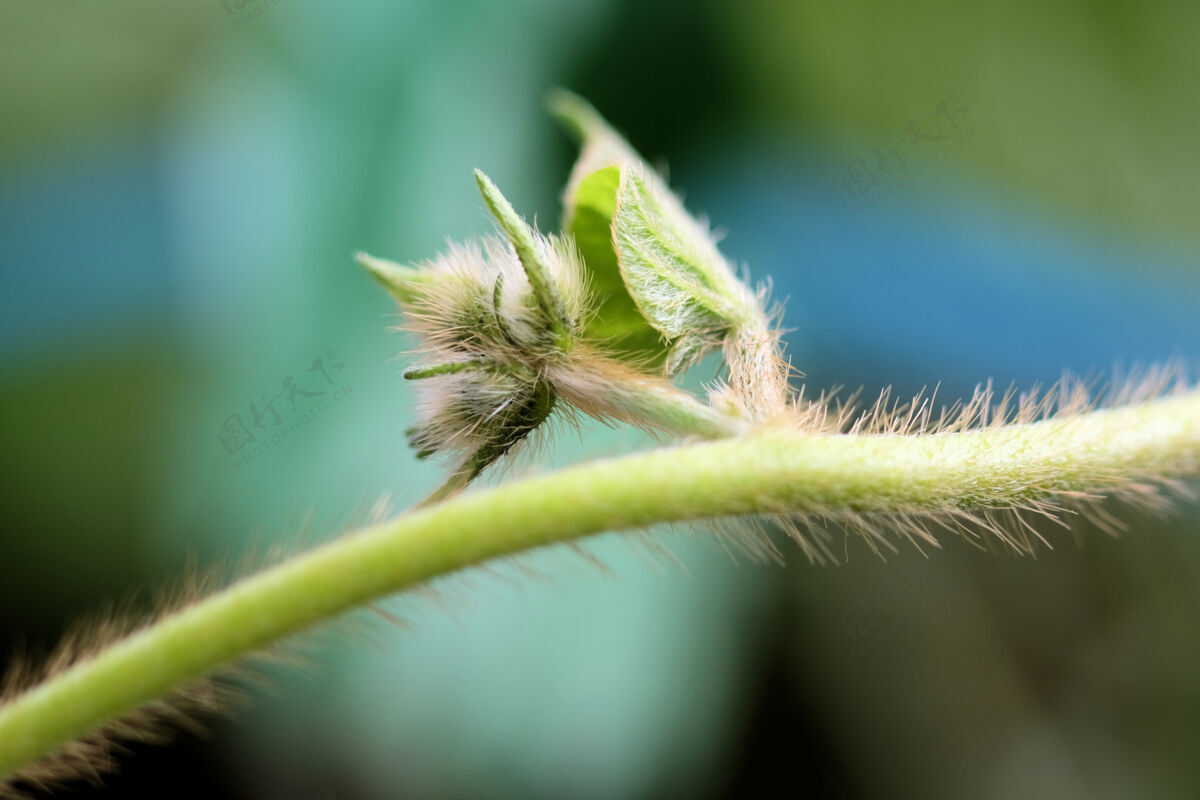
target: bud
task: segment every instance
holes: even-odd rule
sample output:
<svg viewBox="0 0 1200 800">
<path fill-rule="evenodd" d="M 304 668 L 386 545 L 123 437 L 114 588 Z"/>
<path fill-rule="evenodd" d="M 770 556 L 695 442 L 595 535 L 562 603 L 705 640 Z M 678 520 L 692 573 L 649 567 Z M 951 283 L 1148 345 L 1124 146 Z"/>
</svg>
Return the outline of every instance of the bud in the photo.
<svg viewBox="0 0 1200 800">
<path fill-rule="evenodd" d="M 525 224 L 491 181 L 481 172 L 475 173 L 480 189 L 506 238 L 486 237 L 479 243 L 452 246 L 435 260 L 413 269 L 360 253 L 358 259 L 405 309 L 406 329 L 416 335 L 419 365 L 405 372 L 406 379 L 419 380 L 417 424 L 408 431 L 410 443 L 421 457 L 456 452 L 472 476 L 513 448 L 548 417 L 557 402 L 555 392 L 544 376 L 546 362 L 566 359 L 588 312 L 588 297 L 577 253 L 570 242 L 538 234 Z"/>
<path fill-rule="evenodd" d="M 583 145 L 564 197 L 566 228 L 576 237 L 597 285 L 608 285 L 614 264 L 624 292 L 612 288 L 600 304 L 599 319 L 635 332 L 629 317 L 628 303 L 667 342 L 656 351 L 668 374 L 678 374 L 716 347 L 723 347 L 736 404 L 751 416 L 770 416 L 787 405 L 787 367 L 778 353 L 778 334 L 772 330 L 760 296 L 737 278 L 706 225 L 690 216 L 663 180 L 584 100 L 563 91 L 550 97 L 551 111 L 582 138 Z M 611 312 L 616 319 L 604 319 Z"/>
<path fill-rule="evenodd" d="M 639 157 L 587 102 L 568 92 L 558 90 L 548 96 L 549 109 L 581 142 L 581 153 L 573 169 L 563 196 L 564 214 L 563 231 L 574 239 L 588 271 L 590 285 L 598 305 L 596 315 L 588 322 L 587 337 L 603 342 L 617 355 L 637 364 L 661 367 L 667 353 L 661 335 L 642 315 L 625 285 L 613 246 L 612 223 L 620 177 L 620 164 L 638 162 Z"/>
</svg>

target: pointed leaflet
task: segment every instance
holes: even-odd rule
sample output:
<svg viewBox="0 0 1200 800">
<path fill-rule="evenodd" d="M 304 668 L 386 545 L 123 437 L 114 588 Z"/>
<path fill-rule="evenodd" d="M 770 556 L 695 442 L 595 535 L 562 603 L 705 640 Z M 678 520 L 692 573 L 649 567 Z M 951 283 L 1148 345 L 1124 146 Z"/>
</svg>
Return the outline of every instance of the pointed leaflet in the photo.
<svg viewBox="0 0 1200 800">
<path fill-rule="evenodd" d="M 600 315 L 604 324 L 636 332 L 647 322 L 671 343 L 666 358 L 669 373 L 683 369 L 721 341 L 723 334 L 731 328 L 764 319 L 754 295 L 736 277 L 716 247 L 709 230 L 687 214 L 681 203 L 662 180 L 588 103 L 568 92 L 555 92 L 550 99 L 552 111 L 585 141 L 564 196 L 567 229 L 574 235 L 598 286 L 610 291 Z M 616 262 L 624 292 L 613 290 L 612 262 Z M 632 319 L 630 303 L 639 311 L 644 323 Z M 609 238 L 605 243 L 601 227 L 607 221 Z M 656 346 L 656 355 L 663 355 L 662 345 Z"/>
<path fill-rule="evenodd" d="M 667 353 L 660 335 L 642 316 L 626 288 L 620 272 L 612 240 L 612 221 L 620 175 L 620 164 L 639 160 L 638 156 L 586 101 L 568 92 L 559 90 L 549 94 L 549 109 L 583 144 L 564 194 L 564 231 L 573 238 L 588 270 L 592 289 L 599 301 L 597 312 L 589 322 L 586 331 L 588 336 L 606 343 L 638 363 L 661 364 Z"/>
<path fill-rule="evenodd" d="M 477 169 L 475 175 L 481 193 L 495 218 L 516 252 L 532 288 L 535 297 L 558 344 L 566 350 L 572 338 L 572 323 L 568 317 L 563 299 L 554 281 L 540 242 L 532 230 L 516 212 L 492 181 L 481 171 Z"/>
<path fill-rule="evenodd" d="M 719 343 L 728 329 L 754 321 L 761 315 L 753 294 L 735 277 L 715 245 L 707 229 L 688 215 L 678 200 L 659 178 L 636 165 L 626 165 L 622 170 L 613 222 L 613 236 L 622 277 L 631 296 L 647 320 L 672 343 L 668 366 L 671 373 L 685 368 Z"/>
<path fill-rule="evenodd" d="M 620 176 L 619 167 L 609 165 L 589 175 L 579 183 L 570 227 L 566 230 L 573 238 L 589 272 L 592 291 L 599 301 L 597 312 L 587 325 L 586 333 L 589 337 L 607 343 L 617 350 L 634 356 L 640 361 L 661 362 L 666 350 L 660 335 L 644 318 L 626 289 L 612 243 L 612 222 Z"/>
<path fill-rule="evenodd" d="M 432 279 L 427 271 L 420 270 L 398 264 L 389 260 L 375 257 L 363 252 L 358 252 L 355 257 L 359 264 L 365 268 L 377 282 L 384 286 L 397 301 L 405 305 L 413 303 L 418 296 L 419 286 L 428 284 Z"/>
</svg>

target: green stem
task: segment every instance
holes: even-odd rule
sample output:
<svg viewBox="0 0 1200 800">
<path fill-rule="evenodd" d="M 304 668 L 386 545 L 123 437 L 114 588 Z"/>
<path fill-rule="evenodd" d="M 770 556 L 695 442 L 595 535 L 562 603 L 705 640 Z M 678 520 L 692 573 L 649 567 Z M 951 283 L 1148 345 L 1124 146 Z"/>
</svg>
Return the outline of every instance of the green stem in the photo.
<svg viewBox="0 0 1200 800">
<path fill-rule="evenodd" d="M 1014 507 L 1068 493 L 1095 492 L 1194 474 L 1200 469 L 1200 394 L 1194 391 L 1164 399 L 1062 419 L 976 431 L 915 436 L 808 433 L 776 426 L 751 435 L 600 461 L 462 496 L 345 536 L 249 578 L 139 632 L 0 707 L 0 776 L 5 775 L 96 727 L 256 649 L 372 600 L 495 557 L 605 531 L 761 512 L 915 512 L 977 507 Z"/>
<path fill-rule="evenodd" d="M 750 424 L 747 419 L 713 408 L 661 379 L 638 372 L 612 360 L 581 349 L 579 356 L 568 364 L 549 364 L 544 368 L 554 388 L 570 405 L 603 422 L 616 420 L 650 432 L 681 438 L 718 439 L 744 433 Z M 485 469 L 504 455 L 504 450 L 488 448 L 469 455 L 453 473 L 415 508 L 421 508 L 442 502 L 465 490 Z"/>
<path fill-rule="evenodd" d="M 682 438 L 719 439 L 745 433 L 751 422 L 733 413 L 716 409 L 660 378 L 644 374 L 610 359 L 582 350 L 567 364 L 548 364 L 545 369 L 548 379 L 562 398 L 572 406 L 601 421 L 617 420 L 645 430 Z"/>
</svg>

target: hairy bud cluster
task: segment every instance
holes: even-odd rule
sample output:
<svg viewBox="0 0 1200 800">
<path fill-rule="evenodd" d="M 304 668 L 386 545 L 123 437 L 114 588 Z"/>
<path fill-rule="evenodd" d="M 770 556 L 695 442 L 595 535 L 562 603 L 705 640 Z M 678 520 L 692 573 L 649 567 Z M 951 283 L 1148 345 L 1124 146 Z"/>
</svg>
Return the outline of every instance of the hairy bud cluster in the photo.
<svg viewBox="0 0 1200 800">
<path fill-rule="evenodd" d="M 423 380 L 418 395 L 418 421 L 407 434 L 419 458 L 448 452 L 460 460 L 456 474 L 468 481 L 527 437 L 547 419 L 560 402 L 591 416 L 684 435 L 719 436 L 743 428 L 747 421 L 774 417 L 788 405 L 787 372 L 758 294 L 738 280 L 703 223 L 690 217 L 662 179 L 582 100 L 559 97 L 558 112 L 584 139 L 584 147 L 568 188 L 564 237 L 544 236 L 525 223 L 486 175 L 475 172 L 480 190 L 503 235 L 452 247 L 433 261 L 411 269 L 364 255 L 359 259 L 396 296 L 419 343 L 419 362 L 405 377 Z M 717 347 L 728 364 L 729 387 L 713 387 L 714 406 L 704 405 L 670 385 L 669 379 Z"/>
<path fill-rule="evenodd" d="M 508 237 L 490 236 L 479 241 L 454 246 L 434 260 L 414 270 L 362 255 L 360 259 L 399 299 L 407 316 L 405 328 L 417 336 L 420 363 L 406 372 L 405 378 L 422 381 L 418 393 L 418 422 L 408 430 L 410 444 L 422 458 L 441 453 L 456 453 L 463 459 L 462 468 L 474 474 L 513 448 L 550 415 L 558 397 L 547 375 L 551 365 L 567 363 L 589 309 L 586 284 L 577 253 L 570 241 L 534 232 L 519 219 L 487 179 L 480 174 L 480 184 Z"/>
<path fill-rule="evenodd" d="M 584 253 L 617 270 L 638 321 L 658 331 L 665 374 L 679 374 L 717 348 L 721 350 L 728 369 L 728 387 L 715 390 L 713 400 L 748 418 L 765 419 L 781 414 L 789 404 L 788 367 L 779 354 L 779 337 L 764 309 L 765 289 L 756 292 L 737 277 L 735 269 L 720 252 L 706 222 L 690 215 L 662 178 L 582 99 L 561 91 L 552 98 L 553 111 L 580 137 L 584 145 L 564 195 L 569 229 L 585 242 L 603 239 L 604 247 L 587 249 Z M 609 250 L 616 258 L 606 261 Z"/>
</svg>

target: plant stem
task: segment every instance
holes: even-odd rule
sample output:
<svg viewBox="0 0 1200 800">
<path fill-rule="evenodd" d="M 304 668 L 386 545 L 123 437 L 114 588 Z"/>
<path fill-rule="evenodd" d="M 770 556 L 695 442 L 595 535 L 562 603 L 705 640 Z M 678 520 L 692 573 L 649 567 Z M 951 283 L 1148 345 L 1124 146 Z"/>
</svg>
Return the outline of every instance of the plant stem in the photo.
<svg viewBox="0 0 1200 800">
<path fill-rule="evenodd" d="M 1076 492 L 1096 492 L 1195 474 L 1200 468 L 1200 391 L 1062 419 L 965 432 L 913 436 L 810 433 L 775 425 L 750 435 L 600 461 L 458 497 L 338 539 L 246 579 L 134 635 L 0 707 L 0 777 L 148 701 L 249 652 L 374 599 L 498 556 L 604 531 L 761 512 L 915 512 L 962 508 L 1006 508 Z"/>
<path fill-rule="evenodd" d="M 563 399 L 572 406 L 601 421 L 618 420 L 642 429 L 681 438 L 719 439 L 745 433 L 751 424 L 750 420 L 734 413 L 716 409 L 660 378 L 642 373 L 611 359 L 581 350 L 569 364 L 548 364 L 545 369 L 548 379 Z"/>
<path fill-rule="evenodd" d="M 681 438 L 718 439 L 744 433 L 750 424 L 746 419 L 714 408 L 697 400 L 689 394 L 658 378 L 643 374 L 610 360 L 591 355 L 568 368 L 561 365 L 551 365 L 546 369 L 555 387 L 570 404 L 602 422 L 617 420 L 644 430 Z M 464 490 L 489 466 L 503 455 L 503 451 L 479 451 L 472 454 L 414 509 L 422 508 L 443 502 Z"/>
</svg>

